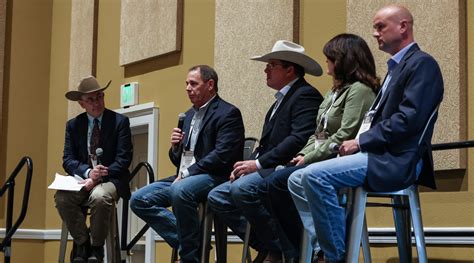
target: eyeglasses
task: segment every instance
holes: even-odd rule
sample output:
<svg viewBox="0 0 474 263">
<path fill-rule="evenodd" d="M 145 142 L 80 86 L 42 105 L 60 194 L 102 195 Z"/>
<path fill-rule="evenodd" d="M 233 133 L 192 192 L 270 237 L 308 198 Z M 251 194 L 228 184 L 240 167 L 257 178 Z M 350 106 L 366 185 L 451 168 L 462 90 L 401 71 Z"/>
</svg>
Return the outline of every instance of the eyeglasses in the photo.
<svg viewBox="0 0 474 263">
<path fill-rule="evenodd" d="M 104 97 L 104 93 L 102 92 L 100 92 L 96 94 L 98 95 L 85 97 L 88 95 L 83 96 L 81 100 L 81 101 L 85 102 L 89 104 L 92 104 L 97 101 L 97 102 L 102 100 Z"/>
<path fill-rule="evenodd" d="M 268 70 L 272 70 L 277 66 L 279 65 L 282 66 L 284 65 L 281 63 L 271 62 L 266 64 L 266 68 L 270 69 Z"/>
</svg>

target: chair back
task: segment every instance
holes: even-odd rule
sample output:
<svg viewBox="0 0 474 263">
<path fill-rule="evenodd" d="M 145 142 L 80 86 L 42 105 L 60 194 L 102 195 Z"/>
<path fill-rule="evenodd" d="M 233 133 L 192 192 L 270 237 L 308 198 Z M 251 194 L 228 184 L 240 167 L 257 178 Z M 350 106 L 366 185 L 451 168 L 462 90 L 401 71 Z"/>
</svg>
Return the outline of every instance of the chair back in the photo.
<svg viewBox="0 0 474 263">
<path fill-rule="evenodd" d="M 437 118 L 436 118 L 439 107 L 439 104 L 438 104 L 431 114 L 426 124 L 418 142 L 418 145 L 421 145 L 421 143 L 427 134 L 428 129 L 431 131 L 431 135 L 432 136 L 433 127 Z M 430 138 L 430 142 L 431 140 L 431 136 Z M 431 129 L 428 128 L 430 128 L 431 126 Z"/>
<path fill-rule="evenodd" d="M 249 160 L 256 147 L 258 141 L 259 140 L 253 137 L 246 137 L 245 139 L 243 155 L 243 160 Z"/>
</svg>

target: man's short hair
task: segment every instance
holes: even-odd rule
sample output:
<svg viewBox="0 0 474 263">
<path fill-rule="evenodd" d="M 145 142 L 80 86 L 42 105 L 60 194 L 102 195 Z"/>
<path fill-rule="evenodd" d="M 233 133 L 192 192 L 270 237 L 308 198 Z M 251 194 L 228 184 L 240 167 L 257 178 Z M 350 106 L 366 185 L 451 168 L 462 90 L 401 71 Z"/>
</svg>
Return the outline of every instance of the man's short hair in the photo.
<svg viewBox="0 0 474 263">
<path fill-rule="evenodd" d="M 281 60 L 282 65 L 284 68 L 288 68 L 289 66 L 293 66 L 295 71 L 295 74 L 299 77 L 304 77 L 305 75 L 305 71 L 303 67 L 295 63 L 283 60 Z"/>
<path fill-rule="evenodd" d="M 201 79 L 205 82 L 206 82 L 212 79 L 214 82 L 214 88 L 217 93 L 218 89 L 218 76 L 215 70 L 211 67 L 207 65 L 198 65 L 191 67 L 188 72 L 194 71 L 199 69 L 201 77 Z"/>
</svg>

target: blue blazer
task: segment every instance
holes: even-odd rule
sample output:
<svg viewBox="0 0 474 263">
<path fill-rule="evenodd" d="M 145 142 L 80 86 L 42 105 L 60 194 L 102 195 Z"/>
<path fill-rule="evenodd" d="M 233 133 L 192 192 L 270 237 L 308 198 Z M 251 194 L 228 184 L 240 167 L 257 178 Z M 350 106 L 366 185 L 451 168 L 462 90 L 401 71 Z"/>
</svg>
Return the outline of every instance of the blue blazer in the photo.
<svg viewBox="0 0 474 263">
<path fill-rule="evenodd" d="M 254 160 L 258 153 L 258 160 L 262 167 L 259 171 L 260 175 L 265 177 L 272 173 L 277 165 L 285 165 L 305 146 L 308 139 L 315 132 L 316 126 L 315 120 L 317 116 L 318 110 L 323 98 L 321 94 L 301 77 L 293 85 L 283 99 L 272 119 L 270 119 L 271 114 L 274 104 L 269 110 L 266 115 L 261 137 L 259 144 L 253 154 Z"/>
<path fill-rule="evenodd" d="M 101 160 L 102 164 L 108 167 L 109 171 L 109 179 L 115 186 L 119 195 L 123 198 L 129 198 L 130 194 L 129 181 L 130 173 L 128 169 L 131 163 L 132 157 L 132 147 L 130 126 L 128 118 L 111 110 L 105 109 L 102 119 L 100 132 L 99 147 L 103 149 L 103 156 Z M 83 176 L 84 172 L 90 167 L 87 145 L 88 119 L 86 113 L 83 113 L 67 122 L 63 158 L 63 167 L 69 175 L 75 175 Z"/>
<path fill-rule="evenodd" d="M 431 141 L 434 125 L 434 120 L 428 128 L 419 146 L 418 143 L 424 128 L 431 114 L 442 100 L 444 89 L 442 76 L 439 66 L 434 58 L 419 49 L 418 45 L 414 44 L 407 52 L 393 72 L 391 80 L 384 95 L 381 99 L 380 106 L 373 119 L 371 128 L 367 132 L 360 134 L 359 141 L 361 151 L 368 152 L 368 165 L 367 184 L 370 189 L 377 191 L 393 191 L 403 189 L 416 182 L 416 176 L 415 171 L 417 162 L 421 159 L 423 160 L 423 168 L 418 178 L 417 183 L 436 189 L 434 177 Z"/>
<path fill-rule="evenodd" d="M 201 128 L 198 135 L 194 151 L 194 155 L 196 162 L 188 168 L 189 175 L 206 174 L 228 177 L 232 171 L 234 163 L 242 159 L 243 153 L 245 132 L 242 118 L 240 110 L 233 105 L 223 100 L 217 95 L 209 104 L 205 117 L 201 123 Z M 185 133 L 185 139 L 182 145 L 186 145 L 189 138 L 191 121 L 195 112 L 191 107 L 186 113 L 183 129 Z M 170 159 L 175 166 L 179 167 L 181 156 L 179 151 L 174 151 L 170 148 L 169 153 Z"/>
</svg>

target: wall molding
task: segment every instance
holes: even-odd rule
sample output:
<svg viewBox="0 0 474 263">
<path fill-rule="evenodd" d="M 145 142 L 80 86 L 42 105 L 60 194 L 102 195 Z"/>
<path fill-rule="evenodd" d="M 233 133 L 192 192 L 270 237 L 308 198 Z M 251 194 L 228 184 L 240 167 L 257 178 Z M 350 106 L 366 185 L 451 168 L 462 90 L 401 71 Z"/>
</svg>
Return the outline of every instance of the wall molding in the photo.
<svg viewBox="0 0 474 263">
<path fill-rule="evenodd" d="M 425 234 L 426 244 L 431 245 L 474 245 L 474 227 L 425 227 Z M 52 240 L 60 240 L 61 229 L 18 229 L 12 239 Z M 373 244 L 396 244 L 395 228 L 369 228 L 369 241 Z M 230 234 L 228 237 L 228 243 L 242 243 L 241 239 L 235 235 Z M 164 241 L 160 236 L 154 233 L 154 241 Z M 0 237 L 4 237 L 5 233 L 5 229 L 0 227 Z"/>
</svg>

